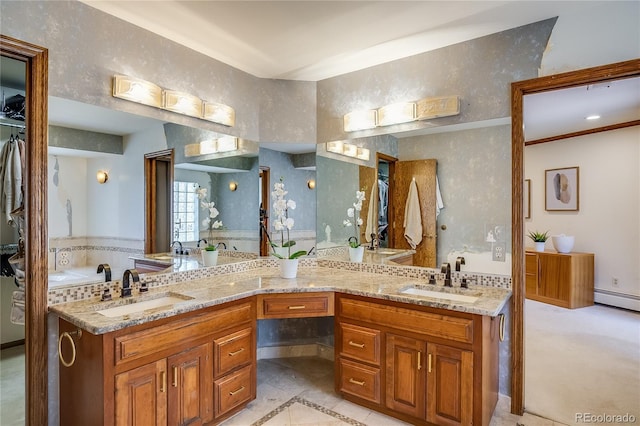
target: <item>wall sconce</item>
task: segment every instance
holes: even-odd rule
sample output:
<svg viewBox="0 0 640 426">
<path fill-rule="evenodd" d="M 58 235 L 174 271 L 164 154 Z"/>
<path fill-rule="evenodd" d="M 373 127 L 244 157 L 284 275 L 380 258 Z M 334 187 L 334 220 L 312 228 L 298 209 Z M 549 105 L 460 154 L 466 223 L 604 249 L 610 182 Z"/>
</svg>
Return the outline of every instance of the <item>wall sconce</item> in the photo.
<svg viewBox="0 0 640 426">
<path fill-rule="evenodd" d="M 387 105 L 374 110 L 359 111 L 347 113 L 344 117 L 344 131 L 349 132 L 368 129 L 420 120 L 430 119 L 455 115 L 460 114 L 460 100 L 459 96 L 449 96 L 447 97 L 437 97 L 421 99 L 415 102 L 404 102 Z"/>
<path fill-rule="evenodd" d="M 99 184 L 103 184 L 107 182 L 108 180 L 108 172 L 104 170 L 99 170 L 96 174 L 96 179 Z"/>
<path fill-rule="evenodd" d="M 113 79 L 112 96 L 139 103 L 198 118 L 231 127 L 235 125 L 235 110 L 231 107 L 223 104 L 208 102 L 190 94 L 162 88 L 150 82 L 144 80 L 121 75 L 114 75 Z"/>
<path fill-rule="evenodd" d="M 238 186 L 237 182 L 232 181 L 232 182 L 229 183 L 229 190 L 233 192 L 237 190 Z"/>
<path fill-rule="evenodd" d="M 231 136 L 223 136 L 216 139 L 202 141 L 198 143 L 185 145 L 184 149 L 185 157 L 190 157 L 203 155 L 220 153 L 236 151 L 238 148 L 238 138 Z"/>
<path fill-rule="evenodd" d="M 159 86 L 147 81 L 122 75 L 115 75 L 113 78 L 113 90 L 112 95 L 115 97 L 155 107 L 159 108 L 162 107 L 162 90 Z"/>
<path fill-rule="evenodd" d="M 369 161 L 370 157 L 370 150 L 366 148 L 361 147 L 341 141 L 332 141 L 326 143 L 326 149 L 327 151 L 350 157 L 355 158 L 366 161 Z"/>
<path fill-rule="evenodd" d="M 311 179 L 307 181 L 307 184 L 308 188 L 312 190 L 315 189 L 316 185 L 316 183 L 314 179 Z"/>
</svg>

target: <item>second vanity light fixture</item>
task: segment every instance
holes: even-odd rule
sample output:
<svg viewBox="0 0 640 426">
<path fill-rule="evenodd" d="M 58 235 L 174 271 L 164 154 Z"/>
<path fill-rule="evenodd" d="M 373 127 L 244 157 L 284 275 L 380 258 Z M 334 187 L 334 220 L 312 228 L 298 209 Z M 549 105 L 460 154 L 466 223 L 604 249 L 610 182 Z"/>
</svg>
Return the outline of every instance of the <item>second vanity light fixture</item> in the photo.
<svg viewBox="0 0 640 426">
<path fill-rule="evenodd" d="M 366 161 L 370 160 L 370 150 L 362 147 L 341 141 L 326 142 L 326 149 L 327 151 Z"/>
<path fill-rule="evenodd" d="M 238 148 L 238 138 L 231 136 L 222 136 L 220 138 L 202 141 L 198 143 L 188 144 L 184 146 L 185 157 L 189 157 L 220 153 L 236 151 Z"/>
<path fill-rule="evenodd" d="M 344 115 L 344 132 L 350 132 L 371 129 L 378 127 L 386 126 L 420 120 L 430 119 L 455 115 L 460 114 L 460 100 L 459 96 L 449 96 L 445 97 L 435 97 L 422 99 L 415 102 L 401 102 L 388 105 L 375 109 L 354 111 Z"/>
<path fill-rule="evenodd" d="M 232 107 L 222 104 L 204 101 L 197 97 L 187 93 L 162 88 L 148 81 L 123 75 L 113 75 L 113 96 L 119 98 L 202 119 L 231 127 L 235 126 L 235 112 Z"/>
</svg>

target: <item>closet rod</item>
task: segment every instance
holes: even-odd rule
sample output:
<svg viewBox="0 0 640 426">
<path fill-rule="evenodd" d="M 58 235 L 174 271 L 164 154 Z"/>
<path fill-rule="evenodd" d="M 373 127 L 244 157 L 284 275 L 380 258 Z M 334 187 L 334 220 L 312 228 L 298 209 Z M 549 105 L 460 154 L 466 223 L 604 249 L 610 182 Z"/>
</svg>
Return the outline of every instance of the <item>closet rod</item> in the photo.
<svg viewBox="0 0 640 426">
<path fill-rule="evenodd" d="M 24 129 L 27 127 L 24 125 L 15 124 L 11 123 L 7 123 L 0 121 L 0 126 L 12 127 L 15 128 Z"/>
</svg>

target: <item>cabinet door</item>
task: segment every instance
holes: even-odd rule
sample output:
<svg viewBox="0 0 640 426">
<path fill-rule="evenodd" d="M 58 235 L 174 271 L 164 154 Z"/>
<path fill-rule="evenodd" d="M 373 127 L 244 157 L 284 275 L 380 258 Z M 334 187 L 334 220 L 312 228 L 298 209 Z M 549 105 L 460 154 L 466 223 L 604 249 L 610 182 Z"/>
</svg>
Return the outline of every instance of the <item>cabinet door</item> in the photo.
<svg viewBox="0 0 640 426">
<path fill-rule="evenodd" d="M 169 425 L 201 425 L 212 418 L 212 408 L 210 372 L 207 364 L 210 364 L 209 345 L 202 345 L 168 358 L 170 382 L 169 387 L 169 398 L 168 413 Z"/>
<path fill-rule="evenodd" d="M 167 425 L 167 387 L 166 360 L 163 359 L 120 374 L 115 376 L 115 426 L 154 425 Z"/>
<path fill-rule="evenodd" d="M 538 282 L 538 295 L 543 297 L 565 301 L 569 301 L 569 291 L 571 280 L 571 257 L 562 255 L 552 254 L 539 254 L 540 270 L 540 274 Z"/>
<path fill-rule="evenodd" d="M 424 420 L 425 414 L 425 376 L 424 359 L 426 352 L 426 342 L 398 335 L 388 334 L 386 340 L 386 407 Z"/>
<path fill-rule="evenodd" d="M 472 352 L 437 344 L 428 343 L 427 376 L 427 421 L 440 425 L 468 425 L 472 424 L 473 404 L 473 356 Z"/>
<path fill-rule="evenodd" d="M 525 296 L 528 298 L 534 297 L 537 295 L 538 283 L 538 258 L 537 254 L 527 253 L 525 255 Z"/>
</svg>

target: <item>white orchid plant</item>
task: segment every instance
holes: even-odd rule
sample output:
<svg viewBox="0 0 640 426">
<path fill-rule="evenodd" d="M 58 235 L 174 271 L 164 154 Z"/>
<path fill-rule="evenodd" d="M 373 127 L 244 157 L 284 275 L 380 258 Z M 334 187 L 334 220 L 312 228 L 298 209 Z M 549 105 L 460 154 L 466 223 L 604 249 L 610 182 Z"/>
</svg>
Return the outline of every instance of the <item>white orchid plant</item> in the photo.
<svg viewBox="0 0 640 426">
<path fill-rule="evenodd" d="M 207 188 L 199 187 L 196 190 L 197 197 L 200 201 L 200 206 L 208 211 L 208 216 L 202 221 L 202 225 L 208 228 L 208 236 L 207 245 L 205 248 L 206 251 L 213 251 L 217 250 L 217 245 L 213 244 L 213 230 L 218 229 L 223 227 L 223 223 L 219 220 L 215 220 L 219 214 L 214 202 L 207 199 Z"/>
<path fill-rule="evenodd" d="M 290 232 L 294 225 L 294 219 L 289 216 L 289 210 L 293 210 L 297 207 L 295 201 L 290 199 L 284 199 L 288 192 L 285 190 L 284 179 L 281 177 L 279 182 L 274 183 L 274 189 L 271 195 L 273 202 L 273 211 L 275 217 L 273 223 L 274 230 L 280 233 L 280 247 L 287 248 L 287 258 L 276 252 L 275 248 L 278 246 L 275 243 L 271 242 L 274 256 L 283 259 L 295 259 L 306 254 L 304 250 L 292 253 L 290 248 L 297 243 L 290 239 Z M 286 231 L 286 242 L 284 235 Z"/>
<path fill-rule="evenodd" d="M 356 191 L 356 202 L 352 204 L 354 206 L 347 209 L 347 213 L 348 219 L 343 220 L 343 225 L 347 227 L 354 226 L 354 235 L 348 239 L 349 247 L 356 248 L 360 246 L 359 231 L 359 227 L 363 224 L 363 220 L 360 217 L 360 212 L 362 209 L 362 204 L 365 199 L 365 191 Z"/>
</svg>

